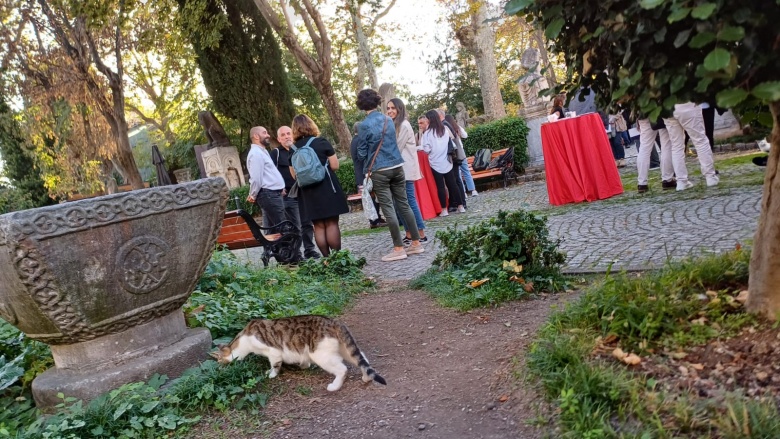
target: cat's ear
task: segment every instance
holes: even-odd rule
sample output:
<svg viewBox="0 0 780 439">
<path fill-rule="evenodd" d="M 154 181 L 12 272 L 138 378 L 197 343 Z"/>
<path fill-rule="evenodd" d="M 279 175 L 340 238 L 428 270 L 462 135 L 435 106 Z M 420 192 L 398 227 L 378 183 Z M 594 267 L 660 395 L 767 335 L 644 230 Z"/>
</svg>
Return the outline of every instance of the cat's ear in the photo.
<svg viewBox="0 0 780 439">
<path fill-rule="evenodd" d="M 219 360 L 218 359 L 220 358 L 219 353 L 220 352 L 210 352 L 209 355 L 215 359 Z"/>
</svg>

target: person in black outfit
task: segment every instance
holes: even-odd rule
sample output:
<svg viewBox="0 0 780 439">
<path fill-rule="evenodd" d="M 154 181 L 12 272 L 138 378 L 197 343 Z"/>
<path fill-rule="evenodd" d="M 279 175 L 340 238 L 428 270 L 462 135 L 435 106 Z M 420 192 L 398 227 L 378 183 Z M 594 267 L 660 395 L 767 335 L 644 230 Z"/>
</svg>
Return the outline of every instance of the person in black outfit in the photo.
<svg viewBox="0 0 780 439">
<path fill-rule="evenodd" d="M 301 216 L 311 219 L 314 226 L 315 241 L 322 255 L 326 257 L 330 255 L 331 251 L 337 251 L 341 249 L 341 235 L 339 227 L 339 215 L 349 212 L 345 196 L 335 172 L 339 167 L 339 162 L 332 144 L 327 139 L 319 137 L 320 133 L 319 129 L 312 119 L 302 113 L 293 118 L 292 129 L 295 146 L 300 149 L 312 140 L 309 145 L 316 153 L 319 161 L 322 166 L 328 165 L 326 169 L 327 173 L 324 179 L 317 183 L 299 188 L 298 199 Z"/>
<path fill-rule="evenodd" d="M 558 119 L 562 119 L 566 116 L 565 115 L 563 108 L 563 97 L 559 95 L 554 98 L 553 102 L 553 106 L 550 112 L 550 114 L 558 114 Z"/>
<path fill-rule="evenodd" d="M 350 147 L 350 152 L 353 162 L 356 185 L 359 193 L 362 193 L 362 189 L 364 176 L 362 173 L 364 166 L 363 162 L 358 159 L 358 149 L 359 139 L 357 136 L 358 128 L 361 122 L 356 122 L 353 127 L 353 136 Z M 387 226 L 387 222 L 382 218 L 380 208 L 374 195 L 372 201 L 378 216 L 376 220 L 369 220 L 371 230 L 372 229 Z"/>
<path fill-rule="evenodd" d="M 312 221 L 307 218 L 301 216 L 297 198 L 292 198 L 288 197 L 289 192 L 295 181 L 290 172 L 293 140 L 291 127 L 283 126 L 277 130 L 277 141 L 282 145 L 270 153 L 272 160 L 282 176 L 284 180 L 286 193 L 283 198 L 287 219 L 294 223 L 298 230 L 301 232 L 304 249 L 304 257 L 308 259 L 320 257 L 314 242 L 314 230 Z"/>
</svg>

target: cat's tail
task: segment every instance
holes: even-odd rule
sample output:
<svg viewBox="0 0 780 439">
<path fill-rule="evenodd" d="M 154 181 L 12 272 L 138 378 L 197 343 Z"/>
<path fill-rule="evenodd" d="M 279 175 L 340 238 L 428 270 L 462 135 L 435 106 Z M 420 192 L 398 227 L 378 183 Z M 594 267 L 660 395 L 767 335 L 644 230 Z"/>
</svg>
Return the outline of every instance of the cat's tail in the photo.
<svg viewBox="0 0 780 439">
<path fill-rule="evenodd" d="M 342 324 L 341 327 L 341 337 L 343 356 L 354 365 L 360 368 L 363 374 L 363 381 L 366 382 L 375 381 L 381 384 L 385 385 L 387 384 L 384 378 L 377 373 L 370 365 L 367 358 L 359 348 L 354 338 L 346 326 Z"/>
</svg>

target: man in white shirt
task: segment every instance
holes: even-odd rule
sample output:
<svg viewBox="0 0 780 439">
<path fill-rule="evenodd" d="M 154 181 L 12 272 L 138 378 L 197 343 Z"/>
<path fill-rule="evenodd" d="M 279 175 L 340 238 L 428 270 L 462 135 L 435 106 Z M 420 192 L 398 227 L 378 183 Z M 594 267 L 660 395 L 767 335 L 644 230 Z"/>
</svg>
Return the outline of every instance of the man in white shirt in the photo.
<svg viewBox="0 0 780 439">
<path fill-rule="evenodd" d="M 270 145 L 270 136 L 265 128 L 257 126 L 250 130 L 251 149 L 247 157 L 247 166 L 250 176 L 250 187 L 247 202 L 256 203 L 261 208 L 264 226 L 269 227 L 277 225 L 286 219 L 283 199 L 285 184 L 282 176 L 273 162 L 266 147 Z"/>
</svg>

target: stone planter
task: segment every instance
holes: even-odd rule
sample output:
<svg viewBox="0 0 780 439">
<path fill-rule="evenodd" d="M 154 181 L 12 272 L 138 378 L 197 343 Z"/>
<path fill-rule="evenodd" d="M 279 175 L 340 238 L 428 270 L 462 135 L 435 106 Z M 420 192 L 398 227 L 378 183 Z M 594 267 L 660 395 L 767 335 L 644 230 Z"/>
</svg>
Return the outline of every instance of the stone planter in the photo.
<svg viewBox="0 0 780 439">
<path fill-rule="evenodd" d="M 187 330 L 181 310 L 208 262 L 221 226 L 228 193 L 224 179 L 213 178 L 189 183 L 128 192 L 13 213 L 0 216 L 0 316 L 32 338 L 50 344 L 56 365 L 33 381 L 33 394 L 40 407 L 58 404 L 57 392 L 87 400 L 125 383 L 147 379 L 156 372 L 174 376 L 198 362 L 210 347 L 211 340 L 207 329 Z"/>
</svg>

